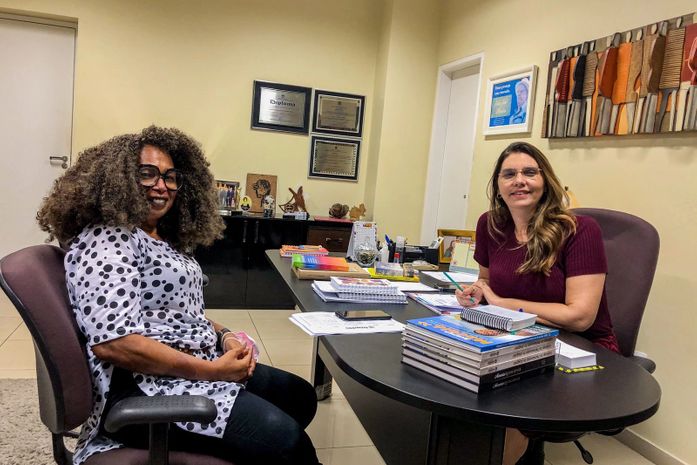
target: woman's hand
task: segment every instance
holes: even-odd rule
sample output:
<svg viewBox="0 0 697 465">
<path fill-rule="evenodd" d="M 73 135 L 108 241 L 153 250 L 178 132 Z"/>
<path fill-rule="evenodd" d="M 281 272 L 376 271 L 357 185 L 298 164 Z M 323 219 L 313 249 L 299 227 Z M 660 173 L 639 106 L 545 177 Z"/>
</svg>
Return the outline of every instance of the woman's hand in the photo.
<svg viewBox="0 0 697 465">
<path fill-rule="evenodd" d="M 252 349 L 246 346 L 241 347 L 237 347 L 227 351 L 220 357 L 211 363 L 215 365 L 219 380 L 234 382 L 242 382 L 249 378 L 254 369 L 255 365 L 252 356 Z"/>
<path fill-rule="evenodd" d="M 490 287 L 487 281 L 483 280 L 479 280 L 472 286 L 478 287 L 481 291 L 483 298 L 479 300 L 486 300 L 487 303 L 493 305 L 497 305 L 501 306 L 501 299 Z"/>
<path fill-rule="evenodd" d="M 462 291 L 458 290 L 454 293 L 459 303 L 464 307 L 470 307 L 478 305 L 481 301 L 484 296 L 482 289 L 479 285 L 479 280 L 478 282 L 464 288 Z"/>
</svg>

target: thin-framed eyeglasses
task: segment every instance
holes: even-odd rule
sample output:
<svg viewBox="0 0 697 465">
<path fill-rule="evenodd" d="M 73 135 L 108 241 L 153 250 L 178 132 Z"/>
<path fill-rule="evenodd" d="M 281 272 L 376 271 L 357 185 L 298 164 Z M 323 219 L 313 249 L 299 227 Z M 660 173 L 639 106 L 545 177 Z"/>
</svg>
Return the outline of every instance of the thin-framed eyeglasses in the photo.
<svg viewBox="0 0 697 465">
<path fill-rule="evenodd" d="M 161 177 L 168 191 L 178 191 L 182 186 L 184 181 L 184 177 L 182 173 L 176 169 L 169 169 L 163 173 L 160 172 L 158 167 L 148 164 L 140 164 L 138 170 L 138 179 L 141 186 L 149 188 L 155 187 Z"/>
<path fill-rule="evenodd" d="M 521 173 L 525 178 L 532 179 L 542 172 L 542 168 L 532 167 L 526 167 L 519 170 L 513 169 L 504 169 L 499 172 L 499 177 L 507 181 L 511 181 L 517 177 L 518 173 Z"/>
</svg>

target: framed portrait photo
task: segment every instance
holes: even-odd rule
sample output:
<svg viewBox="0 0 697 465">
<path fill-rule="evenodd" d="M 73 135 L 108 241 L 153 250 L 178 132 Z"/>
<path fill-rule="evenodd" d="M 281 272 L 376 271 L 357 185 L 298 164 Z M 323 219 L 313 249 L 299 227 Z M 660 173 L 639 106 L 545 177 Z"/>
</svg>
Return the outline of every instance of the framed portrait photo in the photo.
<svg viewBox="0 0 697 465">
<path fill-rule="evenodd" d="M 236 210 L 239 205 L 239 195 L 240 183 L 236 181 L 215 180 L 216 189 L 218 196 L 218 209 L 221 213 Z"/>
<path fill-rule="evenodd" d="M 312 123 L 312 131 L 320 133 L 334 134 L 339 136 L 362 137 L 363 118 L 365 102 L 365 96 L 325 91 L 321 90 L 316 90 L 314 96 L 314 115 Z"/>
<path fill-rule="evenodd" d="M 487 86 L 487 95 L 485 106 L 484 124 L 483 133 L 487 135 L 526 133 L 531 132 L 532 127 L 535 87 L 536 89 L 537 66 L 533 65 L 528 67 L 488 78 Z"/>
<path fill-rule="evenodd" d="M 307 134 L 309 130 L 309 119 L 312 88 L 261 81 L 254 81 L 251 128 L 256 129 L 269 130 Z"/>
<path fill-rule="evenodd" d="M 444 237 L 440 245 L 439 252 L 439 263 L 450 263 L 457 243 L 471 243 L 475 241 L 475 231 L 469 230 L 447 229 L 438 229 L 437 232 L 438 236 Z"/>
<path fill-rule="evenodd" d="M 340 180 L 357 181 L 359 157 L 360 153 L 360 140 L 332 138 L 327 137 L 313 136 L 311 140 L 310 156 L 309 177 L 314 178 L 326 178 Z"/>
</svg>

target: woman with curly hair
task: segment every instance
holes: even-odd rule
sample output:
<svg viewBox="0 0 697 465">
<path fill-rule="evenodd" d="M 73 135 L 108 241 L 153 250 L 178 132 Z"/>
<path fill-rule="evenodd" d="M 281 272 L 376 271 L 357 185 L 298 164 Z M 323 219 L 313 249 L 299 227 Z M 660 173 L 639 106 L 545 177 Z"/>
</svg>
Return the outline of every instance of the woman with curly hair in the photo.
<svg viewBox="0 0 697 465">
<path fill-rule="evenodd" d="M 615 352 L 620 352 L 608 310 L 605 292 L 605 281 L 607 266 L 600 228 L 593 218 L 574 214 L 567 208 L 568 197 L 547 158 L 535 147 L 525 142 L 515 142 L 507 147 L 499 156 L 489 182 L 490 209 L 479 218 L 476 230 L 475 260 L 479 263 L 479 279 L 473 285 L 455 293 L 462 306 L 473 306 L 485 301 L 491 304 L 511 309 L 521 309 L 538 315 L 537 322 L 578 333 L 590 340 Z M 526 448 L 527 440 L 518 431 L 508 429 L 503 463 L 513 464 Z M 528 452 L 522 463 L 543 463 L 544 452 L 539 450 Z"/>
<path fill-rule="evenodd" d="M 254 341 L 243 333 L 234 333 L 204 316 L 201 268 L 191 255 L 198 245 L 208 245 L 221 235 L 224 225 L 217 213 L 217 198 L 208 164 L 199 145 L 182 131 L 151 126 L 136 134 L 120 135 L 82 153 L 75 164 L 56 182 L 37 215 L 41 228 L 70 248 L 65 259 L 68 292 L 77 322 L 86 339 L 95 392 L 93 413 L 83 426 L 73 462 L 79 464 L 94 454 L 124 445 L 140 448 L 148 448 L 147 425 L 128 426 L 113 434 L 105 431 L 101 421 L 115 404 L 124 397 L 181 394 L 203 395 L 215 401 L 218 416 L 210 424 L 180 423 L 170 431 L 172 449 L 200 451 L 239 463 L 317 464 L 315 449 L 304 430 L 316 412 L 316 396 L 311 385 L 295 375 L 255 362 L 258 354 Z"/>
</svg>

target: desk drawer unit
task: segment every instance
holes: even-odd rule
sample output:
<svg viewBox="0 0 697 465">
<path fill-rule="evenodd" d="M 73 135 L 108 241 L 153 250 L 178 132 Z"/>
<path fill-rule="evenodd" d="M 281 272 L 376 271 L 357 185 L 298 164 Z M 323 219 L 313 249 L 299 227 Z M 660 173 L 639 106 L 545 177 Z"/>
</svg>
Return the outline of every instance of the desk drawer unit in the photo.
<svg viewBox="0 0 697 465">
<path fill-rule="evenodd" d="M 321 245 L 328 249 L 331 252 L 346 252 L 348 247 L 351 231 L 351 229 L 343 229 L 314 226 L 310 226 L 308 230 L 307 239 L 307 244 L 314 245 Z"/>
</svg>

